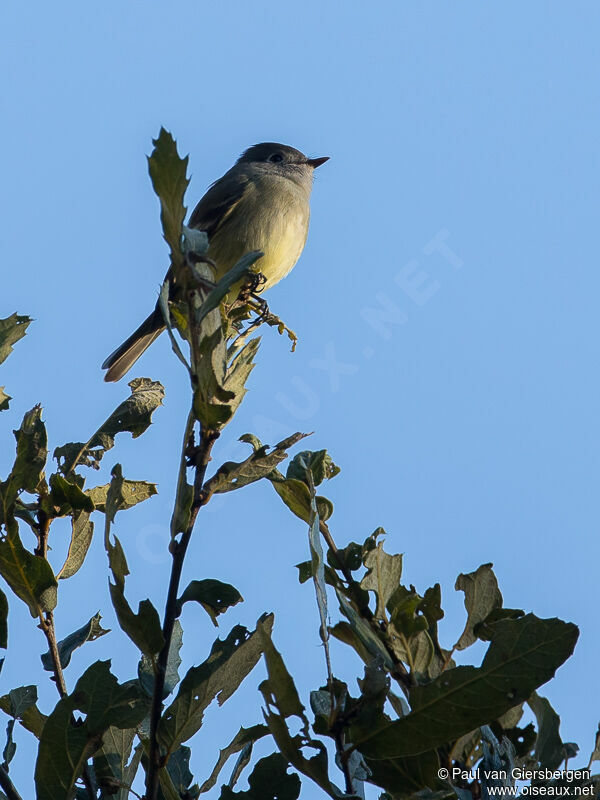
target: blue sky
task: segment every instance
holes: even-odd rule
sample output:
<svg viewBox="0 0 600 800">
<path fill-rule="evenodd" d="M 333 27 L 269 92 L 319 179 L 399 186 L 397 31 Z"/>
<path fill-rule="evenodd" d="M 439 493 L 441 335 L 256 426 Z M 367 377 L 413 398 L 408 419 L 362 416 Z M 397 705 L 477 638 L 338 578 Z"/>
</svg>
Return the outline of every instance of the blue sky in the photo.
<svg viewBox="0 0 600 800">
<path fill-rule="evenodd" d="M 493 561 L 507 605 L 576 622 L 582 629 L 575 655 L 544 690 L 561 715 L 563 739 L 578 741 L 586 764 L 600 714 L 587 688 L 600 655 L 597 633 L 598 477 L 597 188 L 600 115 L 597 58 L 600 9 L 594 2 L 410 3 L 304 2 L 294 10 L 284 3 L 109 2 L 4 4 L 0 12 L 1 48 L 3 285 L 1 317 L 16 310 L 36 320 L 3 369 L 1 382 L 14 397 L 10 412 L 0 415 L 0 434 L 6 443 L 30 406 L 41 401 L 53 446 L 87 437 L 128 392 L 126 384 L 103 385 L 99 363 L 150 311 L 167 263 L 145 159 L 161 124 L 173 132 L 183 153 L 190 153 L 190 208 L 247 145 L 264 140 L 282 141 L 331 160 L 316 174 L 309 241 L 295 272 L 269 294 L 269 304 L 301 337 L 295 354 L 273 330 L 266 333 L 246 402 L 216 450 L 216 462 L 245 453 L 236 437 L 249 430 L 271 444 L 294 430 L 315 431 L 310 447 L 327 447 L 343 471 L 327 488 L 337 508 L 331 525 L 339 542 L 364 539 L 379 524 L 388 529 L 387 550 L 405 553 L 405 579 L 422 590 L 439 580 L 446 614 L 441 637 L 449 645 L 462 627 L 462 596 L 453 591 L 456 575 Z M 202 516 L 189 555 L 185 578 L 216 577 L 235 583 L 247 601 L 221 623 L 253 625 L 262 610 L 276 610 L 275 638 L 304 692 L 325 680 L 313 592 L 297 584 L 294 564 L 307 558 L 306 530 L 289 515 L 266 484 L 221 499 Z M 162 608 L 168 522 L 188 392 L 184 373 L 162 338 L 132 372 L 163 381 L 167 397 L 150 431 L 137 441 L 124 436 L 104 462 L 121 461 L 126 476 L 158 482 L 159 495 L 117 521 L 132 570 L 127 589 L 132 600 L 149 596 Z M 87 564 L 63 591 L 56 622 L 62 637 L 100 610 L 110 628 L 116 626 L 106 589 L 107 564 L 99 536 Z M 192 764 L 201 778 L 238 726 L 259 720 L 258 669 L 220 713 L 208 713 L 206 749 Z M 11 634 L 29 655 L 24 661 L 9 653 L 1 679 L 4 688 L 40 680 L 41 635 L 13 599 Z M 94 659 L 111 657 L 117 674 L 129 678 L 136 655 L 118 632 L 78 650 L 67 673 L 68 685 Z M 186 664 L 199 659 L 197 644 L 214 633 L 197 608 L 184 616 Z M 27 795 L 28 739 L 20 733 L 14 778 Z M 335 647 L 334 669 L 349 681 L 362 670 L 357 659 Z M 67 543 L 58 529 L 54 545 L 57 563 Z M 11 445 L 0 454 L 2 472 L 12 460 Z M 54 705 L 50 686 L 41 705 Z"/>
</svg>

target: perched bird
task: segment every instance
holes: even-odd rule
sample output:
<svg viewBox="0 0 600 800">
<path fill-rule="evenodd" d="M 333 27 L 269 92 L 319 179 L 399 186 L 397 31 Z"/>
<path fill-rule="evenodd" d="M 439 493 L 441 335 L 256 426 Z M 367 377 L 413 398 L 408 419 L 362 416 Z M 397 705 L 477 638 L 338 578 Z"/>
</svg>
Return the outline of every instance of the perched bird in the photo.
<svg viewBox="0 0 600 800">
<path fill-rule="evenodd" d="M 233 167 L 211 186 L 193 211 L 187 226 L 206 232 L 210 244 L 206 254 L 216 265 L 216 279 L 220 279 L 248 252 L 258 250 L 265 254 L 256 262 L 257 269 L 266 279 L 263 288 L 270 288 L 288 274 L 297 262 L 306 242 L 310 213 L 309 201 L 312 187 L 314 169 L 327 161 L 329 157 L 309 158 L 291 146 L 275 143 L 261 143 L 251 147 L 242 154 Z M 101 368 L 107 369 L 105 381 L 117 381 L 124 375 L 165 328 L 158 302 L 154 310 L 132 335 L 105 360 Z"/>
</svg>

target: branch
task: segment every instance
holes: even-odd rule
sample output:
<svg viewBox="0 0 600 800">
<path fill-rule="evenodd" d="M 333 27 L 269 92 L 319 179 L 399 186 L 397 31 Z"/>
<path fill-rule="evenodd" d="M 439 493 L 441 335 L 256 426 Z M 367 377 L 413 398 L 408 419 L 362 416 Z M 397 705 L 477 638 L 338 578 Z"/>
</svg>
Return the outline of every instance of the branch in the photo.
<svg viewBox="0 0 600 800">
<path fill-rule="evenodd" d="M 189 417 L 184 440 L 181 464 L 185 465 L 186 449 L 189 453 L 195 472 L 192 504 L 189 522 L 179 542 L 174 539 L 171 546 L 172 558 L 171 573 L 165 609 L 163 628 L 164 645 L 157 659 L 156 674 L 150 716 L 150 731 L 148 765 L 146 777 L 145 800 L 157 800 L 159 782 L 158 777 L 159 769 L 163 766 L 158 745 L 157 732 L 163 708 L 163 696 L 168 658 L 175 621 L 177 617 L 177 602 L 179 591 L 179 585 L 185 557 L 199 509 L 206 501 L 202 488 L 213 445 L 219 435 L 219 431 L 201 430 L 199 446 L 193 447 L 193 440 L 189 441 Z"/>
<path fill-rule="evenodd" d="M 2 766 L 0 766 L 0 786 L 8 799 L 9 800 L 22 800 L 21 796 L 16 789 L 10 778 L 6 769 Z"/>
</svg>

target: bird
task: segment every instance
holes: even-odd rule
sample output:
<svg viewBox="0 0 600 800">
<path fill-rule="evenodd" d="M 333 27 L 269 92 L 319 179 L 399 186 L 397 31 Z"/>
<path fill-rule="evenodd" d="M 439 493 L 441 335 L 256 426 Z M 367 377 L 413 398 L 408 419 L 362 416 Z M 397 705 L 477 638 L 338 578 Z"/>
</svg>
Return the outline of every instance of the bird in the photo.
<svg viewBox="0 0 600 800">
<path fill-rule="evenodd" d="M 314 170 L 327 161 L 329 157 L 310 158 L 290 145 L 264 141 L 245 150 L 230 170 L 210 186 L 191 214 L 187 227 L 206 232 L 209 244 L 206 254 L 214 263 L 218 281 L 249 251 L 260 251 L 264 254 L 256 263 L 256 268 L 264 277 L 263 290 L 272 287 L 288 274 L 298 261 L 307 240 L 310 214 L 310 200 Z M 113 382 L 122 378 L 165 328 L 162 312 L 157 301 L 156 307 L 144 321 L 101 365 L 106 371 L 104 381 Z"/>
</svg>

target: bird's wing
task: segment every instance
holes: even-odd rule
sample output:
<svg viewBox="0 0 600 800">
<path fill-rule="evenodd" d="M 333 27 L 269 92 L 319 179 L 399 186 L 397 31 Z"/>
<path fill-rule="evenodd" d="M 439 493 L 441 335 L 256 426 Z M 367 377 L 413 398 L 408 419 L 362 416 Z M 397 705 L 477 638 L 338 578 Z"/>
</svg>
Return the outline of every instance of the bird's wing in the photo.
<svg viewBox="0 0 600 800">
<path fill-rule="evenodd" d="M 249 188 L 250 182 L 247 176 L 239 173 L 231 176 L 230 171 L 211 186 L 196 206 L 189 220 L 189 226 L 206 232 L 209 238 L 213 235 L 220 226 L 228 217 Z"/>
</svg>

